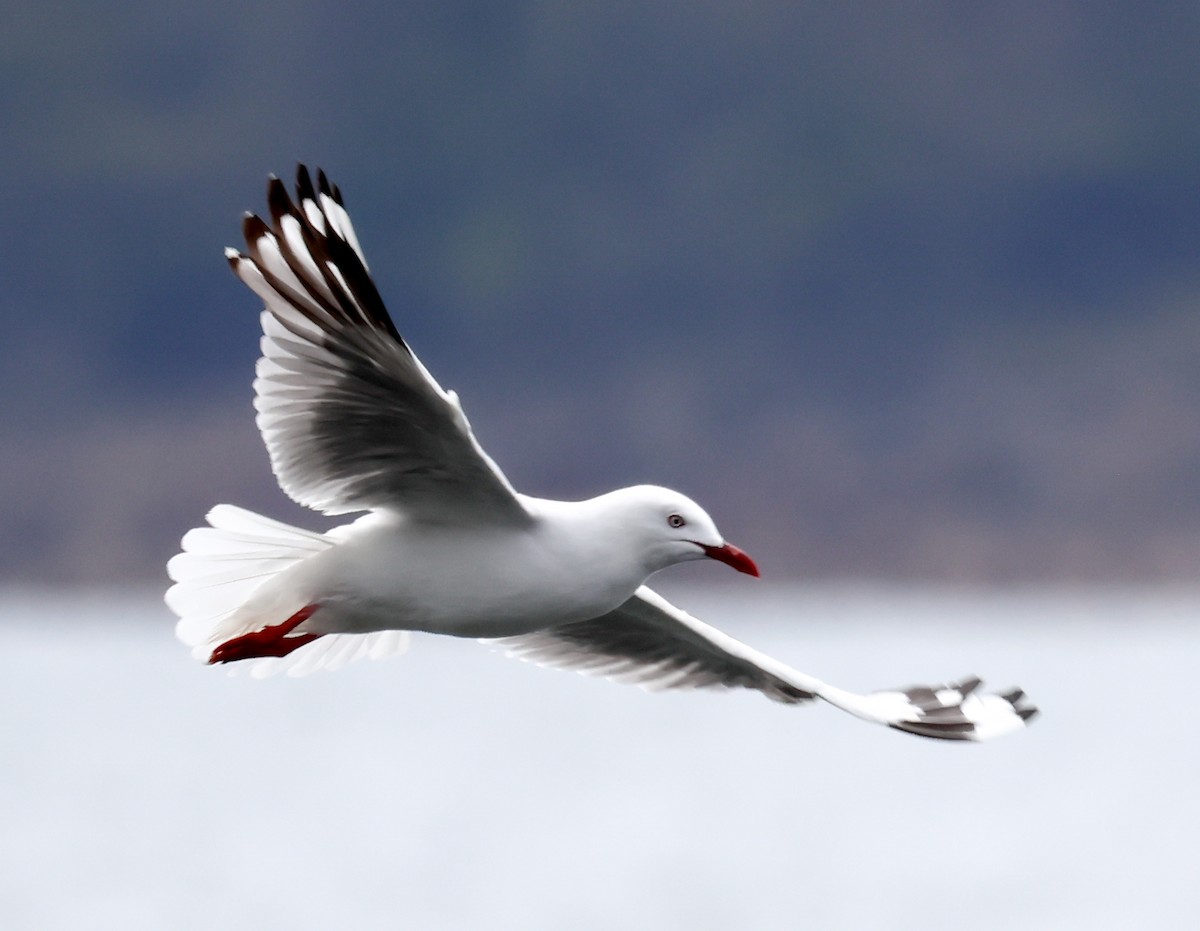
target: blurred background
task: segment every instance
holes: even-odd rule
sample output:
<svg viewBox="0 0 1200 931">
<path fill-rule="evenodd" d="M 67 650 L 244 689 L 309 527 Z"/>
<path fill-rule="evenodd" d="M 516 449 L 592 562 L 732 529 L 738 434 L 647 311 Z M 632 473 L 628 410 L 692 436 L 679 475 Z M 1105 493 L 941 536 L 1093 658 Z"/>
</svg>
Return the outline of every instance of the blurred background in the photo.
<svg viewBox="0 0 1200 931">
<path fill-rule="evenodd" d="M 1193 3 L 556 2 L 0 2 L 0 707 L 0 923 L 15 929 L 514 928 L 1057 930 L 1194 927 L 1199 765 L 1193 684 L 1200 648 L 1200 7 Z M 264 211 L 267 173 L 290 177 L 298 160 L 323 167 L 341 188 L 381 290 L 401 330 L 442 383 L 458 390 L 482 442 L 524 492 L 578 498 L 639 481 L 667 484 L 694 495 L 764 570 L 763 584 L 708 566 L 663 575 L 664 591 L 706 620 L 840 686 L 862 691 L 979 673 L 998 689 L 1018 682 L 1045 713 L 1028 732 L 979 748 L 934 744 L 856 722 L 828 708 L 784 709 L 753 695 L 653 694 L 507 663 L 468 643 L 417 638 L 412 657 L 300 681 L 230 679 L 192 661 L 172 637 L 163 565 L 212 504 L 226 500 L 316 529 L 327 525 L 278 491 L 252 419 L 259 305 L 224 264 L 244 210 Z"/>
<path fill-rule="evenodd" d="M 227 271 L 220 250 L 238 242 L 241 211 L 263 211 L 266 174 L 290 179 L 297 160 L 322 166 L 342 188 L 380 287 L 400 327 L 442 383 L 458 390 L 483 442 L 522 490 L 578 498 L 639 480 L 671 485 L 697 496 L 772 578 L 908 578 L 945 581 L 1192 580 L 1200 569 L 1200 112 L 1200 11 L 1190 3 L 923 4 L 346 2 L 185 4 L 11 4 L 0 41 L 3 175 L 0 378 L 0 576 L 25 583 L 156 581 L 178 538 L 215 501 L 231 501 L 320 527 L 277 492 L 249 408 L 259 303 Z"/>
</svg>

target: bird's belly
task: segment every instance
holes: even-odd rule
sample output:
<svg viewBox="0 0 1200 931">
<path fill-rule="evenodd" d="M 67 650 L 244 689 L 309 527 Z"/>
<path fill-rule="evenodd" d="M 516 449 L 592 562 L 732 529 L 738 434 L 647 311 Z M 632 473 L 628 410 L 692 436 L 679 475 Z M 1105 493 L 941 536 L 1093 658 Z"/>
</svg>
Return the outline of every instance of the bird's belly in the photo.
<svg viewBox="0 0 1200 931">
<path fill-rule="evenodd" d="M 517 607 L 491 601 L 484 603 L 462 598 L 452 590 L 427 590 L 426 594 L 446 596 L 440 603 L 432 604 L 422 598 L 415 598 L 413 592 L 339 594 L 321 600 L 321 611 L 313 618 L 312 629 L 324 632 L 348 632 L 365 633 L 380 630 L 401 629 L 472 638 L 493 638 L 519 635 L 571 620 L 593 617 L 610 609 L 581 606 L 567 611 L 557 605 L 545 605 L 527 600 Z"/>
<path fill-rule="evenodd" d="M 460 539 L 441 547 L 438 540 L 422 539 L 420 547 L 405 546 L 402 542 L 386 541 L 369 550 L 360 546 L 349 546 L 328 566 L 318 599 L 321 608 L 305 627 L 322 633 L 349 632 L 361 633 L 389 629 L 403 629 L 474 638 L 515 636 L 561 623 L 595 617 L 615 608 L 632 594 L 642 579 L 602 579 L 562 564 L 557 555 L 534 546 L 492 545 L 486 539 L 465 547 Z"/>
</svg>

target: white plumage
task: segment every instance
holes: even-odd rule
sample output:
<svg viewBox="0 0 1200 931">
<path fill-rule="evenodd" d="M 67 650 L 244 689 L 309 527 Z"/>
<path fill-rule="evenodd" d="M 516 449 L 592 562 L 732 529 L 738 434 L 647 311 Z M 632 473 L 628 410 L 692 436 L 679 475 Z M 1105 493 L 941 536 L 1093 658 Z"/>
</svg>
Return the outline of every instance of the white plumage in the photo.
<svg viewBox="0 0 1200 931">
<path fill-rule="evenodd" d="M 864 719 L 928 737 L 977 741 L 1019 729 L 1036 713 L 1019 692 L 979 694 L 979 679 L 860 695 L 836 688 L 754 650 L 673 606 L 643 584 L 651 574 L 679 562 L 710 557 L 757 576 L 751 558 L 725 541 L 706 511 L 685 496 L 658 486 L 634 486 L 576 503 L 519 495 L 477 442 L 456 395 L 441 388 L 399 335 L 375 287 L 339 192 L 319 173 L 316 187 L 301 165 L 294 203 L 277 178 L 268 187 L 272 225 L 248 214 L 243 225 L 247 251 L 226 250 L 232 269 L 265 303 L 260 359 L 254 384 L 257 419 L 279 484 L 295 501 L 329 514 L 368 512 L 357 520 L 320 535 L 231 506 L 218 504 L 208 515 L 209 526 L 189 531 L 167 569 L 173 582 L 165 601 L 180 618 L 176 632 L 198 657 L 213 663 L 245 661 L 257 676 L 283 670 L 295 675 L 402 652 L 412 629 L 484 639 L 523 659 L 657 688 L 751 688 L 786 704 L 820 699 Z"/>
</svg>

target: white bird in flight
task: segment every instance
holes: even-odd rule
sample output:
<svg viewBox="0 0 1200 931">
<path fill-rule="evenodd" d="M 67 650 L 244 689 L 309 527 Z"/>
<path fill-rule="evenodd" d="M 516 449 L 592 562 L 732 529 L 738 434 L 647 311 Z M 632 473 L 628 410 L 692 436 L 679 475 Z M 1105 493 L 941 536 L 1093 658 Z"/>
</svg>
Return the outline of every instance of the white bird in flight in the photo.
<svg viewBox="0 0 1200 931">
<path fill-rule="evenodd" d="M 319 171 L 315 188 L 306 167 L 299 166 L 295 202 L 277 177 L 268 182 L 271 225 L 248 213 L 243 222 L 246 251 L 225 250 L 234 273 L 263 300 L 261 351 L 254 384 L 257 419 L 280 487 L 299 503 L 331 515 L 365 511 L 366 515 L 323 534 L 303 530 L 230 505 L 217 505 L 207 516 L 209 526 L 190 530 L 168 565 L 167 605 L 178 615 L 177 636 L 207 663 L 249 662 L 256 677 L 283 670 L 296 675 L 404 651 L 411 630 L 496 642 L 523 659 L 657 688 L 750 688 L 789 705 L 821 700 L 861 718 L 925 737 L 978 741 L 1020 729 L 1037 713 L 1020 690 L 985 695 L 978 679 L 860 694 L 841 690 L 758 652 L 674 606 L 643 584 L 650 575 L 677 563 L 708 558 L 757 577 L 755 562 L 721 535 L 710 516 L 687 496 L 665 488 L 642 484 L 573 503 L 518 494 L 477 441 L 454 392 L 442 389 L 400 336 L 374 284 L 339 191 Z"/>
</svg>

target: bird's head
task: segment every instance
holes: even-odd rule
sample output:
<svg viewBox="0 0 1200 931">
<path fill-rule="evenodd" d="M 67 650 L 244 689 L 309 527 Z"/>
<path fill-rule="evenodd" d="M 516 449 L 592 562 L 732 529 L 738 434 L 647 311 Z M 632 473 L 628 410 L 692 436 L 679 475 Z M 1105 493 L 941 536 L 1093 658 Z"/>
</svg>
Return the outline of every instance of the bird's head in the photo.
<svg viewBox="0 0 1200 931">
<path fill-rule="evenodd" d="M 741 572 L 757 577 L 760 573 L 753 560 L 739 548 L 725 541 L 712 519 L 703 508 L 681 493 L 657 486 L 642 485 L 623 489 L 611 494 L 619 500 L 625 523 L 636 536 L 652 572 L 682 562 L 706 558 L 718 560 Z"/>
</svg>

